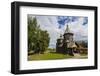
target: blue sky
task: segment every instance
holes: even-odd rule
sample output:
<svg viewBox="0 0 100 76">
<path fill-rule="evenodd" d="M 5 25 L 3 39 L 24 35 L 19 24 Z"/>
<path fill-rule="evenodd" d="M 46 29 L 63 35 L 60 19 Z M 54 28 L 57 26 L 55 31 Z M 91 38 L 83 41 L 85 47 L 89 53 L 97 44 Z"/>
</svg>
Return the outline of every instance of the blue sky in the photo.
<svg viewBox="0 0 100 76">
<path fill-rule="evenodd" d="M 50 36 L 50 40 L 49 47 L 51 48 L 55 48 L 56 46 L 56 41 L 58 37 L 59 39 L 60 34 L 63 34 L 66 28 L 66 25 L 69 25 L 70 30 L 73 34 L 74 32 L 74 39 L 75 41 L 82 40 L 87 40 L 88 38 L 88 17 L 76 16 L 48 16 L 36 15 L 38 16 L 34 15 L 29 15 L 27 16 L 36 17 L 37 21 L 40 26 L 41 29 L 43 30 L 47 30 Z"/>
<path fill-rule="evenodd" d="M 62 28 L 65 24 L 74 23 L 72 22 L 77 22 L 78 21 L 80 17 L 74 16 L 59 16 L 58 15 L 57 20 L 58 18 L 59 28 Z M 88 19 L 89 18 L 85 17 L 84 16 L 82 25 L 86 25 L 88 23 Z"/>
</svg>

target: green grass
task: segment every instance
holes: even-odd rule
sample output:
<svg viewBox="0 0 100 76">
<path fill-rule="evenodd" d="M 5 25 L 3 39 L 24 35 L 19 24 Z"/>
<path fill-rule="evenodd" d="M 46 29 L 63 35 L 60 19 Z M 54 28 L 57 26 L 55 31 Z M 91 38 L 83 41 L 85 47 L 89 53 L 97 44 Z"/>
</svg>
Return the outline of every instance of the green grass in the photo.
<svg viewBox="0 0 100 76">
<path fill-rule="evenodd" d="M 55 53 L 45 53 L 43 54 L 39 54 L 29 55 L 28 57 L 28 61 L 39 60 L 50 60 L 63 59 L 70 59 L 68 58 L 73 59 L 87 59 L 88 57 L 88 55 L 86 54 L 80 54 L 80 56 L 71 56 L 67 54 L 63 54 Z"/>
<path fill-rule="evenodd" d="M 39 54 L 29 55 L 28 58 L 29 61 L 36 60 L 48 60 L 61 59 L 72 58 L 73 56 L 66 55 L 62 54 L 54 53 L 46 53 L 44 54 Z"/>
</svg>

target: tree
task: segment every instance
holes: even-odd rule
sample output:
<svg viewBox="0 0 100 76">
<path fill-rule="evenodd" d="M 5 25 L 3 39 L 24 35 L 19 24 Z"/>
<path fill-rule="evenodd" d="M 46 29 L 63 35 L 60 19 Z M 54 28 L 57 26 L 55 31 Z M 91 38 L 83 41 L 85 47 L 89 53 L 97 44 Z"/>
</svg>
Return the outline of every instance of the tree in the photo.
<svg viewBox="0 0 100 76">
<path fill-rule="evenodd" d="M 84 41 L 82 41 L 81 45 L 85 48 L 89 47 L 88 46 L 88 43 Z"/>
<path fill-rule="evenodd" d="M 48 49 L 50 39 L 49 35 L 47 31 L 43 30 L 40 29 L 40 25 L 37 24 L 37 22 L 36 18 L 28 17 L 28 53 L 30 51 L 34 51 L 34 53 L 44 53 L 44 51 L 46 51 L 47 47 Z"/>
<path fill-rule="evenodd" d="M 41 36 L 40 41 L 41 47 L 40 45 L 41 49 L 41 53 L 45 53 L 43 52 L 46 51 L 48 46 L 49 46 L 49 39 L 50 41 L 49 35 L 47 31 L 41 31 Z"/>
</svg>

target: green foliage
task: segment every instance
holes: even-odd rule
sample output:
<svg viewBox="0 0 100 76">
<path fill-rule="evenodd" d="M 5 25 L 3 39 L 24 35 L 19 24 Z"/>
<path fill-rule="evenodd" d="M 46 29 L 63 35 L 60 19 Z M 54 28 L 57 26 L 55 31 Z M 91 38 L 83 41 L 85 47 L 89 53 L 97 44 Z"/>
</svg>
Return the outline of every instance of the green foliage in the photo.
<svg viewBox="0 0 100 76">
<path fill-rule="evenodd" d="M 82 41 L 81 45 L 85 48 L 89 47 L 88 46 L 88 43 L 84 41 Z"/>
<path fill-rule="evenodd" d="M 28 53 L 30 51 L 34 51 L 34 53 L 44 53 L 45 49 L 46 50 L 49 45 L 50 38 L 48 32 L 40 29 L 40 25 L 37 24 L 37 22 L 36 18 L 28 17 Z"/>
<path fill-rule="evenodd" d="M 78 47 L 82 46 L 84 48 L 88 48 L 88 42 L 86 41 L 76 41 L 75 43 Z"/>
</svg>

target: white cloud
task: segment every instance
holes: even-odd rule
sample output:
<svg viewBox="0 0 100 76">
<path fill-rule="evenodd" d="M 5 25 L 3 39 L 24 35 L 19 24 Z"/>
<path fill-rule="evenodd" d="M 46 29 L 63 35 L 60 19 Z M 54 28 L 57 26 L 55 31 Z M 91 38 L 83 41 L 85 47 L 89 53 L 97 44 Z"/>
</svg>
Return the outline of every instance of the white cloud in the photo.
<svg viewBox="0 0 100 76">
<path fill-rule="evenodd" d="M 41 29 L 43 30 L 47 30 L 49 34 L 50 38 L 50 42 L 49 46 L 52 47 L 56 47 L 56 42 L 57 38 L 59 38 L 61 32 L 63 34 L 66 28 L 66 24 L 64 25 L 65 26 L 60 29 L 59 28 L 58 29 L 59 25 L 57 21 L 57 16 L 43 16 L 39 15 L 41 16 L 36 16 L 37 21 L 40 26 Z M 83 25 L 83 21 L 84 17 L 79 17 L 79 19 L 77 21 L 69 23 L 69 26 L 72 33 L 73 31 L 74 35 L 74 39 L 77 40 L 87 40 L 88 35 L 88 31 L 87 24 L 83 26 L 82 23 Z"/>
<path fill-rule="evenodd" d="M 39 25 L 40 23 L 40 28 L 43 30 L 47 30 L 49 34 L 50 38 L 50 44 L 49 42 L 50 47 L 56 47 L 56 41 L 59 36 L 60 32 L 60 29 L 58 29 L 58 25 L 57 21 L 56 16 L 36 16 L 38 23 Z"/>
<path fill-rule="evenodd" d="M 77 21 L 69 23 L 68 24 L 71 32 L 74 33 L 74 40 L 87 40 L 88 36 L 88 26 L 87 28 L 88 24 L 84 25 L 82 25 L 83 23 L 84 17 L 79 17 L 79 19 Z M 62 29 L 63 32 L 66 28 L 66 24 L 67 25 L 66 23 Z"/>
</svg>

